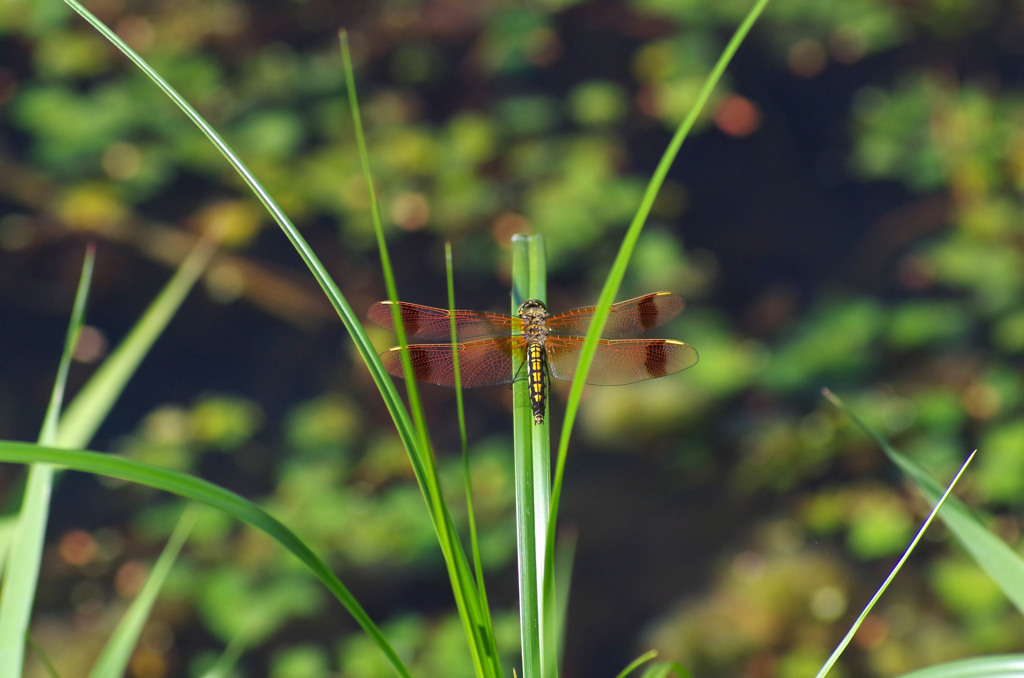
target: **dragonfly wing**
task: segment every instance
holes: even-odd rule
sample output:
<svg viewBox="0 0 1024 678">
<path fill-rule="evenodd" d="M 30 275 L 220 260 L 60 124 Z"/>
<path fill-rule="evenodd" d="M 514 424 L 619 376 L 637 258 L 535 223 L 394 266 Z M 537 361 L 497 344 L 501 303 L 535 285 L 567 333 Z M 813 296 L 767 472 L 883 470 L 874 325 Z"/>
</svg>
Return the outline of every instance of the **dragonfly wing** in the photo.
<svg viewBox="0 0 1024 678">
<path fill-rule="evenodd" d="M 512 382 L 513 378 L 513 353 L 517 344 L 512 338 L 483 340 L 458 344 L 458 352 L 461 386 L 467 388 Z M 452 344 L 417 344 L 408 346 L 414 378 L 421 382 L 454 387 L 456 383 Z M 386 370 L 393 376 L 404 377 L 400 346 L 387 350 L 380 356 Z"/>
<path fill-rule="evenodd" d="M 368 319 L 376 324 L 388 329 L 395 329 L 393 309 L 397 306 L 402 323 L 407 335 L 434 340 L 450 339 L 451 333 L 450 320 L 454 316 L 458 340 L 462 340 L 490 336 L 511 335 L 513 330 L 521 327 L 522 323 L 519 319 L 501 314 L 467 310 L 448 311 L 444 309 L 405 302 L 395 302 L 386 301 L 376 303 L 369 308 L 367 315 Z"/>
<path fill-rule="evenodd" d="M 684 302 L 678 294 L 667 292 L 658 292 L 616 303 L 611 306 L 610 313 L 602 333 L 603 337 L 624 337 L 635 336 L 662 325 L 680 313 L 684 307 Z M 547 319 L 547 326 L 556 333 L 577 334 L 585 334 L 591 323 L 595 307 L 576 308 Z"/>
<path fill-rule="evenodd" d="M 621 340 L 600 340 L 586 383 L 596 385 L 619 385 L 664 376 L 687 369 L 698 362 L 698 352 L 691 346 L 680 341 L 657 339 L 625 339 Z M 559 379 L 570 380 L 574 377 L 583 343 L 582 338 L 549 336 L 546 342 L 548 363 L 551 376 Z"/>
</svg>

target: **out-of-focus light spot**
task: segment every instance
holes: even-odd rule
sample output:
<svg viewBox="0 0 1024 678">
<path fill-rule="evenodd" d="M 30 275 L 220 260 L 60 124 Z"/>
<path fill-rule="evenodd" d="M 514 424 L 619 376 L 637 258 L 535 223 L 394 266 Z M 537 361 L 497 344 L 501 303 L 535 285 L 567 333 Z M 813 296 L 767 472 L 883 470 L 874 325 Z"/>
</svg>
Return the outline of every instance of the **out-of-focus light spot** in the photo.
<svg viewBox="0 0 1024 678">
<path fill-rule="evenodd" d="M 759 128 L 761 116 L 759 110 L 753 102 L 746 98 L 738 95 L 731 95 L 724 100 L 714 115 L 715 124 L 725 134 L 736 137 L 744 137 L 750 135 Z"/>
<path fill-rule="evenodd" d="M 866 649 L 876 647 L 885 641 L 889 634 L 889 625 L 885 620 L 877 615 L 868 615 L 863 622 L 857 632 L 854 638 L 854 642 L 858 645 Z"/>
<path fill-rule="evenodd" d="M 143 587 L 149 574 L 149 568 L 142 562 L 135 560 L 131 560 L 122 565 L 117 572 L 114 581 L 114 585 L 117 592 L 122 598 L 130 599 L 135 597 Z"/>
<path fill-rule="evenodd" d="M 531 31 L 527 36 L 525 43 L 525 54 L 528 61 L 537 66 L 546 66 L 556 61 L 562 53 L 562 46 L 554 31 L 545 27 Z"/>
<path fill-rule="evenodd" d="M 163 655 L 146 648 L 139 648 L 132 656 L 130 663 L 130 669 L 131 675 L 137 678 L 164 678 L 168 673 L 168 668 L 167 663 Z"/>
<path fill-rule="evenodd" d="M 855 63 L 865 56 L 867 49 L 867 42 L 862 32 L 858 29 L 848 26 L 842 26 L 831 36 L 830 45 L 830 50 L 834 58 L 841 63 Z"/>
<path fill-rule="evenodd" d="M 827 622 L 836 620 L 845 612 L 847 605 L 847 599 L 843 592 L 835 586 L 823 586 L 813 593 L 809 602 L 810 611 L 817 619 Z"/>
<path fill-rule="evenodd" d="M 825 49 L 819 41 L 808 39 L 801 39 L 791 45 L 787 54 L 787 64 L 791 72 L 798 77 L 809 78 L 816 76 L 823 70 L 826 64 L 827 57 Z"/>
<path fill-rule="evenodd" d="M 231 303 L 238 299 L 245 293 L 246 283 L 244 274 L 234 263 L 218 262 L 211 266 L 204 277 L 204 282 L 207 292 L 217 301 L 224 304 Z"/>
<path fill-rule="evenodd" d="M 635 98 L 635 104 L 636 108 L 648 116 L 654 118 L 658 116 L 659 110 L 656 94 L 653 86 L 648 84 L 640 88 Z"/>
<path fill-rule="evenodd" d="M 221 244 L 230 247 L 240 247 L 251 243 L 260 230 L 262 213 L 251 202 L 242 200 L 223 200 L 205 207 L 192 218 L 192 223 L 198 231 L 216 238 Z"/>
<path fill-rule="evenodd" d="M 426 197 L 420 192 L 404 192 L 396 197 L 392 203 L 390 212 L 392 220 L 399 228 L 409 231 L 415 231 L 421 229 L 428 223 L 430 216 L 430 207 Z"/>
<path fill-rule="evenodd" d="M 507 245 L 510 241 L 512 236 L 516 234 L 530 232 L 530 223 L 522 214 L 507 212 L 498 216 L 495 220 L 492 230 L 493 236 L 496 242 L 502 245 Z"/>
<path fill-rule="evenodd" d="M 369 206 L 369 196 L 365 179 L 360 175 L 354 174 L 346 179 L 343 179 L 340 184 L 340 194 L 343 205 L 353 211 L 359 212 L 368 210 Z"/>
<path fill-rule="evenodd" d="M 125 217 L 124 207 L 120 201 L 110 193 L 109 188 L 93 185 L 84 185 L 75 188 L 62 197 L 57 207 L 57 212 L 62 221 L 72 230 L 109 232 L 119 230 Z"/>
<path fill-rule="evenodd" d="M 107 175 L 113 179 L 122 180 L 131 179 L 137 175 L 142 165 L 142 157 L 137 147 L 133 144 L 122 142 L 117 142 L 108 147 L 102 157 L 101 164 Z"/>
<path fill-rule="evenodd" d="M 151 21 L 137 15 L 131 15 L 118 22 L 115 32 L 136 51 L 145 52 L 149 50 L 155 42 L 156 32 Z"/>
<path fill-rule="evenodd" d="M 962 401 L 965 409 L 969 415 L 977 419 L 987 420 L 996 415 L 1001 410 L 1001 399 L 999 394 L 991 385 L 975 382 L 966 387 L 962 395 Z"/>
<path fill-rule="evenodd" d="M 101 357 L 106 354 L 108 343 L 104 333 L 98 329 L 92 326 L 86 325 L 82 329 L 72 355 L 76 361 L 88 364 L 96 362 Z"/>
<path fill-rule="evenodd" d="M 94 560 L 97 550 L 97 545 L 91 534 L 82 530 L 73 530 L 64 534 L 61 538 L 58 545 L 58 551 L 62 559 L 67 563 L 73 566 L 80 567 L 87 565 Z"/>
</svg>

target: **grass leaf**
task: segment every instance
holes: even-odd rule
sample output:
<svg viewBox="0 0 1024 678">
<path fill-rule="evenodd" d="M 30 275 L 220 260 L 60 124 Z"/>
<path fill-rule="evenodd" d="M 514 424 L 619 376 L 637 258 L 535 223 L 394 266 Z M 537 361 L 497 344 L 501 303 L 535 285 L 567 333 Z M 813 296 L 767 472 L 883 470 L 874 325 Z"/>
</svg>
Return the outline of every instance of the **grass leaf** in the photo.
<svg viewBox="0 0 1024 678">
<path fill-rule="evenodd" d="M 0 441 L 0 462 L 23 463 L 44 463 L 84 472 L 116 478 L 166 491 L 217 508 L 273 538 L 282 546 L 297 556 L 340 602 L 384 653 L 398 673 L 403 676 L 411 676 L 401 660 L 379 630 L 349 591 L 334 574 L 328 565 L 303 541 L 284 525 L 253 503 L 230 491 L 191 475 L 138 462 L 107 454 L 85 451 L 61 449 L 11 441 Z"/>
<path fill-rule="evenodd" d="M 4 574 L 4 583 L 0 598 L 0 676 L 21 676 L 24 660 L 25 643 L 38 580 L 42 551 L 48 519 L 54 472 L 52 466 L 34 463 L 30 468 L 21 507 L 12 537 Z M 95 248 L 89 247 L 86 253 L 52 394 L 39 438 L 41 442 L 51 444 L 58 435 L 57 423 L 71 360 L 84 322 L 86 303 L 95 261 Z"/>
<path fill-rule="evenodd" d="M 1024 613 L 1024 560 L 998 537 L 986 528 L 970 509 L 955 497 L 950 497 L 942 506 L 939 516 L 981 568 L 988 574 L 1020 612 Z M 943 493 L 942 487 L 918 464 L 898 452 L 879 434 L 860 419 L 839 399 L 829 391 L 825 391 L 825 397 L 847 414 L 878 443 L 888 457 L 916 484 L 930 504 L 935 505 Z"/>
</svg>

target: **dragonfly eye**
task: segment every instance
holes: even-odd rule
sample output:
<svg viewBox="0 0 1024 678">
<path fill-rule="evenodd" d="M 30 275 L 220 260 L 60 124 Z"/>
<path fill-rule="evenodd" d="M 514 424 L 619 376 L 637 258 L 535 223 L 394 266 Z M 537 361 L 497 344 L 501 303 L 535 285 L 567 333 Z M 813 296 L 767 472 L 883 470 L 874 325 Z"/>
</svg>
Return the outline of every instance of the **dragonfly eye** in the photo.
<svg viewBox="0 0 1024 678">
<path fill-rule="evenodd" d="M 548 317 L 546 306 L 540 300 L 534 299 L 530 299 L 523 302 L 518 309 L 518 314 L 520 318 L 533 317 L 537 317 L 544 318 Z"/>
</svg>

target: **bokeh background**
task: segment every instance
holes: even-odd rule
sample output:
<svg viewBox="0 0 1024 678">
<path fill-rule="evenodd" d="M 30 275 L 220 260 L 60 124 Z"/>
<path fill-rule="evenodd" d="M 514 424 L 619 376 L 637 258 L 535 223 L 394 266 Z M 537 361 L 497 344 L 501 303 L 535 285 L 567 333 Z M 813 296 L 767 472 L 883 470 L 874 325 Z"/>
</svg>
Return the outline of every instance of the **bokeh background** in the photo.
<svg viewBox="0 0 1024 678">
<path fill-rule="evenodd" d="M 1018 546 L 1024 482 L 1021 364 L 1024 351 L 1024 8 L 1019 1 L 957 0 L 807 2 L 774 0 L 740 52 L 669 176 L 635 255 L 621 298 L 663 289 L 684 294 L 688 311 L 659 333 L 697 346 L 702 362 L 682 375 L 628 387 L 588 389 L 569 462 L 561 525 L 577 542 L 564 662 L 566 676 L 609 676 L 650 646 L 704 677 L 812 676 L 896 559 L 927 508 L 873 444 L 819 395 L 827 385 L 943 482 L 974 446 L 982 450 L 958 494 L 992 514 L 991 528 Z M 437 547 L 397 438 L 353 346 L 289 244 L 213 148 L 162 94 L 58 0 L 7 0 L 0 4 L 0 436 L 34 440 L 53 379 L 86 241 L 98 242 L 98 268 L 89 310 L 91 351 L 72 372 L 79 386 L 132 324 L 201 232 L 227 228 L 225 247 L 129 386 L 91 447 L 196 473 L 259 501 L 326 556 L 421 676 L 469 676 L 470 669 Z M 404 300 L 444 305 L 443 242 L 453 243 L 458 306 L 507 311 L 510 235 L 539 232 L 547 236 L 552 310 L 592 303 L 647 179 L 719 52 L 751 2 L 656 0 L 418 1 L 97 0 L 87 5 L 156 67 L 217 128 L 297 223 L 357 310 L 384 296 L 343 84 L 336 30 L 350 31 L 371 155 Z M 212 511 L 204 513 L 134 658 L 133 677 L 194 676 L 232 641 L 244 649 L 235 676 L 390 676 L 390 670 L 334 601 L 281 549 Z M 56 489 L 33 633 L 64 676 L 83 675 L 166 538 L 182 506 L 164 494 L 68 473 Z M 887 676 L 953 658 L 1022 648 L 1023 620 L 940 526 L 935 528 L 865 625 L 835 676 Z M 493 605 L 511 676 L 517 641 L 508 389 L 497 387 L 468 393 L 474 482 Z M 425 387 L 427 413 L 447 481 L 460 485 L 453 392 Z M 9 511 L 15 506 L 23 468 L 3 467 L 0 490 Z M 565 390 L 556 389 L 551 419 L 558 423 Z"/>
</svg>

